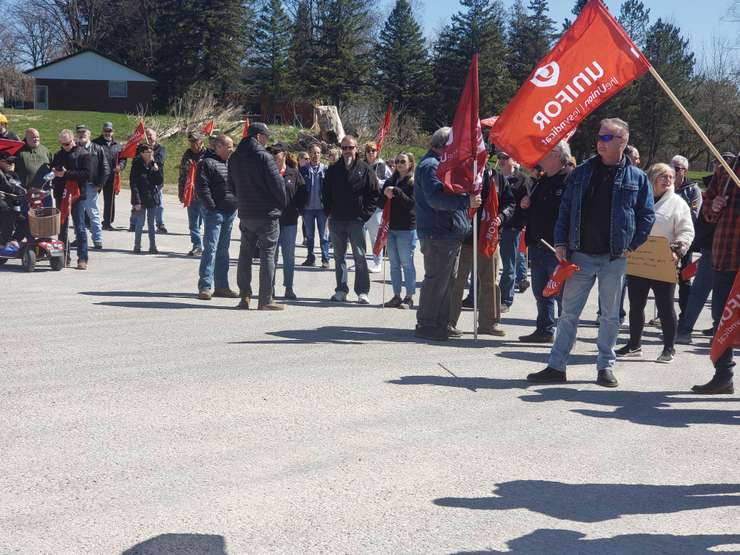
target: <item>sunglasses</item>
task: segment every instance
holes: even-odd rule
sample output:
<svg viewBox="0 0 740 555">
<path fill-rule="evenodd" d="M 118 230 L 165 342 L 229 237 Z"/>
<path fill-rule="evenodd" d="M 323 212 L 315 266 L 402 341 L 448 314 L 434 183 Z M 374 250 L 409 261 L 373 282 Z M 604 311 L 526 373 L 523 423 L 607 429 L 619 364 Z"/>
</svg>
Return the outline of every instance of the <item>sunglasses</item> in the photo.
<svg viewBox="0 0 740 555">
<path fill-rule="evenodd" d="M 74 145 L 76 143 L 72 142 L 69 142 L 65 143 L 61 143 L 61 146 L 64 148 L 70 147 Z"/>
<path fill-rule="evenodd" d="M 673 166 L 673 169 L 676 171 L 688 171 L 688 168 L 684 167 L 677 166 Z"/>
<path fill-rule="evenodd" d="M 351 146 L 341 146 L 341 150 L 353 150 L 357 147 L 355 146 L 353 146 L 349 145 Z"/>
<path fill-rule="evenodd" d="M 606 134 L 602 135 L 598 135 L 598 140 L 602 142 L 611 142 L 611 141 L 616 138 L 621 140 L 622 136 L 611 134 Z"/>
<path fill-rule="evenodd" d="M 396 159 L 395 162 L 397 165 L 400 164 L 407 164 L 407 161 L 402 159 Z"/>
<path fill-rule="evenodd" d="M 377 152 L 377 149 L 368 148 L 367 150 L 366 148 L 366 152 Z"/>
</svg>

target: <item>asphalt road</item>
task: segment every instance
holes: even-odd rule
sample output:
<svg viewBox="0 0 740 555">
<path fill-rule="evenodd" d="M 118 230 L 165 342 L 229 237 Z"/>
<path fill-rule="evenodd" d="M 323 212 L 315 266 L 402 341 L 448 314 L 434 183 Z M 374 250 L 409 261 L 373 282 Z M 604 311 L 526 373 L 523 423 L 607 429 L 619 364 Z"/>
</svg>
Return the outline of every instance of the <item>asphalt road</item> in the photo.
<svg viewBox="0 0 740 555">
<path fill-rule="evenodd" d="M 371 306 L 330 303 L 334 271 L 298 267 L 295 288 L 300 298 L 281 312 L 236 311 L 232 300 L 199 301 L 195 298 L 198 261 L 183 255 L 189 248 L 185 211 L 168 197 L 166 216 L 171 235 L 157 237 L 161 255 L 131 255 L 132 233 L 105 232 L 105 250 L 91 252 L 89 270 L 23 273 L 17 261 L 0 268 L 0 313 L 3 331 L 0 359 L 0 553 L 56 554 L 449 553 L 465 552 L 587 554 L 740 552 L 740 407 L 737 396 L 701 397 L 689 393 L 690 386 L 711 377 L 707 339 L 695 335 L 696 346 L 680 348 L 672 366 L 651 362 L 660 352 L 658 329 L 647 329 L 644 360 L 617 364 L 620 389 L 608 390 L 595 386 L 595 326 L 583 326 L 569 368 L 570 383 L 559 386 L 528 386 L 523 376 L 545 366 L 548 348 L 518 344 L 516 336 L 529 332 L 535 312 L 531 292 L 519 295 L 503 322 L 507 338 L 464 338 L 441 344 L 423 343 L 412 336 L 416 312 L 381 308 L 381 274 L 372 275 Z M 464 311 L 459 327 L 472 330 L 472 312 Z M 231 243 L 234 288 L 238 241 Z M 583 314 L 590 320 L 596 313 L 594 296 Z M 125 210 L 119 210 L 119 225 L 125 225 Z M 708 312 L 696 327 L 708 327 Z"/>
</svg>

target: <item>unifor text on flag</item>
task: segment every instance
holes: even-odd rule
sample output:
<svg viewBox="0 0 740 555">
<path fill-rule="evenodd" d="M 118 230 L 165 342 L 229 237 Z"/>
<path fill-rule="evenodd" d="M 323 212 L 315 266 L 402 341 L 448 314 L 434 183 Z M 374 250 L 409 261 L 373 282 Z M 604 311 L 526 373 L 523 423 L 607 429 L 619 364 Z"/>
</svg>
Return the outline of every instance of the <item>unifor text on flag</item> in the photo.
<svg viewBox="0 0 740 555">
<path fill-rule="evenodd" d="M 489 140 L 527 166 L 533 166 L 588 115 L 632 81 L 647 72 L 650 66 L 649 62 L 600 0 L 589 0 L 579 16 L 548 55 L 540 61 L 513 99 L 502 112 L 492 128 Z"/>
</svg>

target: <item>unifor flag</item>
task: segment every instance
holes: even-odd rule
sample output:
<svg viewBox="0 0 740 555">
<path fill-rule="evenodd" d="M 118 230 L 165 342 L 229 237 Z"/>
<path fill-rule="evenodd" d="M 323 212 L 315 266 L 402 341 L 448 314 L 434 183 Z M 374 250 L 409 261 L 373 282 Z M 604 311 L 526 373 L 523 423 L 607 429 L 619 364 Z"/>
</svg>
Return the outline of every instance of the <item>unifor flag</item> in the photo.
<svg viewBox="0 0 740 555">
<path fill-rule="evenodd" d="M 681 279 L 684 281 L 689 281 L 697 273 L 699 261 L 701 257 L 700 258 L 687 265 L 680 273 Z"/>
<path fill-rule="evenodd" d="M 392 203 L 391 199 L 386 199 L 382 215 L 382 221 L 376 237 L 376 239 L 373 245 L 373 252 L 374 256 L 380 256 L 383 250 L 387 245 L 390 222 L 391 207 Z"/>
<path fill-rule="evenodd" d="M 735 346 L 740 346 L 740 270 L 738 270 L 733 285 L 732 289 L 728 297 L 718 326 L 712 341 L 711 346 L 710 358 L 715 364 L 728 348 Z"/>
<path fill-rule="evenodd" d="M 491 130 L 488 140 L 527 166 L 532 167 L 587 116 L 625 86 L 648 71 L 650 63 L 607 9 L 601 0 L 589 0 L 574 23 L 563 35 L 551 52 L 539 62 L 517 93 L 501 114 Z"/>
<path fill-rule="evenodd" d="M 210 136 L 214 129 L 214 120 L 209 120 L 203 127 L 201 131 L 204 135 L 209 136 Z"/>
<path fill-rule="evenodd" d="M 80 196 L 80 188 L 78 183 L 74 181 L 69 180 L 65 182 L 65 187 L 62 196 L 60 211 L 61 224 L 65 226 L 70 214 L 72 205 L 77 202 Z"/>
<path fill-rule="evenodd" d="M 377 147 L 379 156 L 382 149 L 383 144 L 390 131 L 391 126 L 392 112 L 392 103 L 388 103 L 383 122 L 376 136 L 375 140 Z"/>
<path fill-rule="evenodd" d="M 144 120 L 141 120 L 131 135 L 118 155 L 118 159 L 133 158 L 137 155 L 137 149 L 138 145 L 145 136 Z"/>
<path fill-rule="evenodd" d="M 182 199 L 184 207 L 189 207 L 192 202 L 194 192 L 197 168 L 197 164 L 191 160 L 186 181 L 183 192 L 183 199 Z"/>
<path fill-rule="evenodd" d="M 26 144 L 22 141 L 18 141 L 9 139 L 0 139 L 0 151 L 7 152 L 10 156 L 15 156 L 18 151 Z"/>
<path fill-rule="evenodd" d="M 491 257 L 495 252 L 499 242 L 499 227 L 497 221 L 499 210 L 498 194 L 496 188 L 496 181 L 494 177 L 491 177 L 489 194 L 483 207 L 483 211 L 481 219 L 481 226 L 479 234 L 479 249 L 482 254 L 487 257 Z"/>
<path fill-rule="evenodd" d="M 479 110 L 478 54 L 474 54 L 462 94 L 456 110 L 451 131 L 437 170 L 437 176 L 443 183 L 445 191 L 451 194 L 469 193 L 474 194 L 479 194 L 482 188 L 483 173 L 488 159 L 488 154 L 483 139 Z M 475 209 L 471 209 L 469 213 L 471 217 L 475 214 Z M 477 168 L 474 174 L 474 165 L 477 161 Z"/>
<path fill-rule="evenodd" d="M 565 282 L 575 273 L 580 270 L 580 267 L 569 261 L 565 260 L 561 260 L 546 285 L 542 293 L 544 297 L 551 297 L 559 294 Z"/>
</svg>

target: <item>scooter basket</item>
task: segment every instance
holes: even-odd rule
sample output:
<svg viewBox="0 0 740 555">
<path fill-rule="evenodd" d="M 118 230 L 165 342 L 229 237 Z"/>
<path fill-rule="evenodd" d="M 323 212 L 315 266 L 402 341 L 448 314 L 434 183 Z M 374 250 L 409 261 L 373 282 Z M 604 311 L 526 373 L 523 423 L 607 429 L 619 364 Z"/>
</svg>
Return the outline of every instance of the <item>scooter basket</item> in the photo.
<svg viewBox="0 0 740 555">
<path fill-rule="evenodd" d="M 31 235 L 38 238 L 49 237 L 60 234 L 60 210 L 56 208 L 48 207 L 31 209 L 28 214 L 28 222 Z"/>
</svg>

